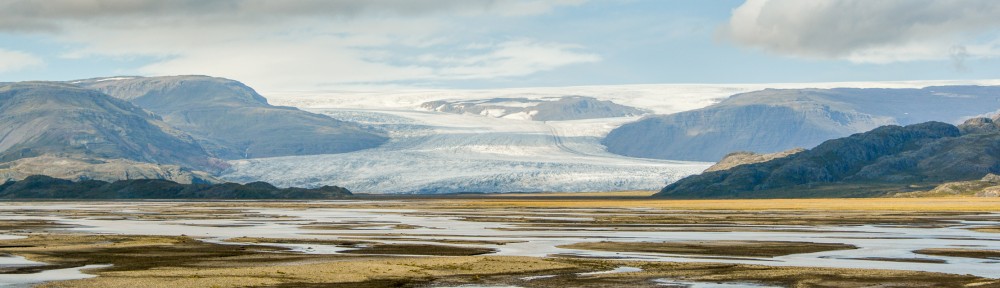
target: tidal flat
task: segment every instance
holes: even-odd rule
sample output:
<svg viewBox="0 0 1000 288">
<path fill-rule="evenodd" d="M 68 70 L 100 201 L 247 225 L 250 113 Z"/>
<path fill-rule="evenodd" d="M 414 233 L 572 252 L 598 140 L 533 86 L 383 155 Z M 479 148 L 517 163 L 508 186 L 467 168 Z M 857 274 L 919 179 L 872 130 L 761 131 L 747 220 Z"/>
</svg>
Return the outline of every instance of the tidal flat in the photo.
<svg viewBox="0 0 1000 288">
<path fill-rule="evenodd" d="M 628 197 L 481 197 L 426 199 L 388 198 L 334 201 L 265 202 L 234 201 L 200 202 L 0 202 L 0 285 L 59 287 L 617 287 L 1000 287 L 1000 236 L 992 230 L 1000 226 L 1000 200 L 947 198 L 927 199 L 805 199 L 800 202 L 785 200 L 731 200 L 683 201 L 641 200 Z"/>
</svg>

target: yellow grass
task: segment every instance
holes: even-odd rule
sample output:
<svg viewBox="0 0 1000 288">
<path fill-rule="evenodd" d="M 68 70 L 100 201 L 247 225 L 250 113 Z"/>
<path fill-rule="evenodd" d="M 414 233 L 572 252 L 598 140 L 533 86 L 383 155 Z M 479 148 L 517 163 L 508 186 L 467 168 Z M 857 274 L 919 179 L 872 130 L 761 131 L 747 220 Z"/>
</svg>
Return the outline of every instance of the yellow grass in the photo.
<svg viewBox="0 0 1000 288">
<path fill-rule="evenodd" d="M 657 191 L 623 191 L 601 192 L 556 192 L 534 193 L 512 194 L 504 194 L 500 193 L 494 194 L 487 194 L 485 196 L 503 198 L 516 198 L 547 197 L 647 197 L 659 192 Z"/>
<path fill-rule="evenodd" d="M 955 198 L 860 198 L 838 199 L 757 199 L 725 200 L 662 200 L 640 199 L 563 199 L 556 200 L 514 199 L 485 199 L 441 200 L 440 204 L 468 207 L 478 207 L 495 208 L 499 207 L 532 208 L 646 208 L 677 210 L 814 210 L 863 211 L 959 211 L 972 212 L 976 211 L 993 212 L 1000 211 L 1000 198 L 981 198 L 957 197 Z"/>
</svg>

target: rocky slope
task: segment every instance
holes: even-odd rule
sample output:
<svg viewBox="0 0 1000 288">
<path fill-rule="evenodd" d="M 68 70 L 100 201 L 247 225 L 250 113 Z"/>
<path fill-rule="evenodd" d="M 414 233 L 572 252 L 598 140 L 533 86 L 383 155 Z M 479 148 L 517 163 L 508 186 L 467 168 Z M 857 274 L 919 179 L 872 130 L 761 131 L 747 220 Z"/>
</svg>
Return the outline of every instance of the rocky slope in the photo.
<svg viewBox="0 0 1000 288">
<path fill-rule="evenodd" d="M 221 183 L 222 181 L 205 172 L 193 170 L 176 165 L 147 163 L 121 159 L 103 159 L 79 157 L 75 158 L 45 155 L 36 157 L 26 158 L 0 164 L 0 182 L 23 179 L 33 175 L 43 175 L 75 181 L 92 180 L 110 181 L 140 179 L 163 179 L 183 184 L 202 183 Z"/>
<path fill-rule="evenodd" d="M 627 156 L 663 159 L 707 161 L 716 161 L 731 151 L 749 151 L 759 153 L 771 153 L 799 147 L 813 147 L 826 140 L 866 131 L 885 125 L 904 125 L 930 121 L 941 121 L 959 123 L 966 118 L 997 111 L 1000 107 L 1000 86 L 941 86 L 919 89 L 769 89 L 735 95 L 717 104 L 700 109 L 673 114 L 648 117 L 622 126 L 610 132 L 602 141 L 610 152 Z"/>
<path fill-rule="evenodd" d="M 806 149 L 798 148 L 776 153 L 762 154 L 743 151 L 739 152 L 735 152 L 728 154 L 721 160 L 704 171 L 705 172 L 710 172 L 714 171 L 727 170 L 737 166 L 764 162 L 784 157 L 804 151 Z"/>
<path fill-rule="evenodd" d="M 139 162 L 172 164 L 199 169 L 212 169 L 216 166 L 211 157 L 191 136 L 170 127 L 157 116 L 125 101 L 113 98 L 100 92 L 60 83 L 42 82 L 11 83 L 0 87 L 0 163 L 45 155 L 57 155 L 64 158 L 124 159 Z"/>
<path fill-rule="evenodd" d="M 727 170 L 708 172 L 683 179 L 664 188 L 655 196 L 671 198 L 763 198 L 786 197 L 857 197 L 878 196 L 930 187 L 946 182 L 978 179 L 989 173 L 1000 171 L 1000 133 L 986 132 L 964 133 L 960 131 L 972 131 L 969 126 L 985 120 L 973 119 L 958 127 L 938 122 L 929 122 L 904 126 L 884 126 L 867 132 L 827 141 L 809 150 L 764 162 L 737 166 Z"/>
<path fill-rule="evenodd" d="M 893 197 L 909 198 L 918 197 L 1000 197 L 1000 175 L 990 173 L 981 179 L 970 181 L 966 181 L 948 182 L 940 185 L 929 191 L 922 191 L 893 194 Z"/>
<path fill-rule="evenodd" d="M 222 158 L 233 159 L 340 153 L 375 147 L 387 141 L 387 137 L 378 132 L 354 123 L 335 120 L 326 116 L 310 113 L 293 108 L 269 105 L 264 97 L 245 85 L 233 80 L 203 76 L 173 76 L 169 77 L 125 77 L 90 79 L 69 82 L 75 85 L 98 90 L 120 99 L 126 100 L 163 117 L 164 121 L 173 127 L 191 134 L 211 152 Z"/>
<path fill-rule="evenodd" d="M 293 188 L 277 188 L 267 183 L 259 182 L 244 184 L 229 183 L 215 184 L 180 184 L 169 180 L 149 179 L 119 180 L 111 183 L 97 180 L 89 180 L 76 182 L 39 175 L 34 175 L 19 181 L 9 181 L 0 185 L 0 199 L 321 199 L 342 198 L 351 195 L 351 192 L 344 188 L 333 186 L 325 186 L 313 189 Z"/>
</svg>

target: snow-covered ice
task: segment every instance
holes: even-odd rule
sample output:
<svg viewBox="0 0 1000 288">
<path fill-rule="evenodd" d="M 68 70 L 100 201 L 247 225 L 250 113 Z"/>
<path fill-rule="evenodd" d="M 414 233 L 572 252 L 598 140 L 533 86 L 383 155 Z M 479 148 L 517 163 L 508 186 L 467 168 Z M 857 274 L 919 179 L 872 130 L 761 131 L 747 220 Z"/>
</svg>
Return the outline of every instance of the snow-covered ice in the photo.
<svg viewBox="0 0 1000 288">
<path fill-rule="evenodd" d="M 769 88 L 789 88 L 872 87 L 905 88 L 968 82 L 881 82 L 773 84 L 704 84 L 596 86 L 479 90 L 336 91 L 263 92 L 271 104 L 293 106 L 342 120 L 362 123 L 386 131 L 392 139 L 381 147 L 349 153 L 252 159 L 230 161 L 231 168 L 220 175 L 223 179 L 240 182 L 264 181 L 280 186 L 313 187 L 323 185 L 337 185 L 362 193 L 420 193 L 655 190 L 679 179 L 702 171 L 712 163 L 673 161 L 633 158 L 608 153 L 599 140 L 614 128 L 642 118 L 638 116 L 560 121 L 531 121 L 529 115 L 512 114 L 505 115 L 499 111 L 485 111 L 481 114 L 456 114 L 436 111 L 420 106 L 431 101 L 482 101 L 511 98 L 545 101 L 569 95 L 583 96 L 642 109 L 658 114 L 668 114 L 705 107 L 733 94 Z"/>
<path fill-rule="evenodd" d="M 323 108 L 310 108 L 314 112 L 345 120 L 356 119 L 388 131 L 393 140 L 381 147 L 349 153 L 255 159 L 231 161 L 232 168 L 222 175 L 225 179 L 244 182 L 261 180 L 280 186 L 340 185 L 357 192 L 383 193 L 503 192 L 653 190 L 691 174 L 697 173 L 708 167 L 709 163 L 655 160 L 623 157 L 606 152 L 600 142 L 600 137 L 618 125 L 635 119 L 594 119 L 542 122 L 413 110 L 363 110 Z"/>
</svg>

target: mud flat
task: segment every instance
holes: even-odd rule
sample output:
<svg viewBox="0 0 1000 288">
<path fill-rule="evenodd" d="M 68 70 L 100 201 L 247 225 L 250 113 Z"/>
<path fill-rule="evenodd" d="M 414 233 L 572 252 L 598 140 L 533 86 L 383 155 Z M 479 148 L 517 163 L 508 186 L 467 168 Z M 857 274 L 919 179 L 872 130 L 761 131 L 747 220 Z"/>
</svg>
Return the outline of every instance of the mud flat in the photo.
<svg viewBox="0 0 1000 288">
<path fill-rule="evenodd" d="M 976 258 L 987 259 L 1000 260 L 1000 250 L 973 249 L 965 248 L 931 248 L 929 249 L 922 249 L 914 251 L 914 253 L 927 255 L 931 255 L 955 257 Z"/>
<path fill-rule="evenodd" d="M 66 225 L 59 224 L 54 221 L 44 220 L 32 220 L 0 220 L 0 231 L 11 230 L 26 230 L 24 231 L 32 230 L 52 228 L 62 227 L 66 227 Z"/>
<path fill-rule="evenodd" d="M 298 244 L 331 245 L 349 249 L 343 251 L 340 253 L 357 254 L 382 255 L 417 255 L 440 256 L 469 256 L 487 254 L 495 252 L 497 250 L 486 248 L 458 246 L 437 245 L 425 244 L 390 244 L 368 241 L 346 240 L 308 239 L 284 238 L 260 238 L 243 237 L 229 239 L 226 241 L 235 242 L 245 242 L 263 244 Z"/>
<path fill-rule="evenodd" d="M 338 256 L 294 253 L 264 246 L 243 246 L 205 243 L 185 237 L 84 235 L 65 235 L 47 234 L 12 241 L 31 247 L 5 248 L 5 251 L 52 264 L 43 268 L 52 270 L 98 264 L 111 265 L 86 271 L 99 277 L 43 283 L 40 287 L 234 287 L 257 286 L 292 287 L 432 287 L 452 285 L 501 285 L 521 287 L 658 287 L 658 279 L 682 279 L 689 282 L 727 282 L 790 286 L 802 285 L 813 286 L 862 287 L 878 284 L 903 287 L 942 287 L 972 285 L 1000 285 L 1000 280 L 949 274 L 889 270 L 813 268 L 709 263 L 683 263 L 504 256 L 410 257 L 360 256 Z M 604 273 L 626 265 L 637 268 L 618 273 Z M 552 275 L 551 277 L 531 278 L 539 275 Z"/>
<path fill-rule="evenodd" d="M 994 233 L 1000 233 L 1000 226 L 994 226 L 990 227 L 982 227 L 968 228 L 971 230 L 979 232 Z"/>
<path fill-rule="evenodd" d="M 953 199 L 879 200 L 869 205 L 855 199 L 806 199 L 804 203 L 747 201 L 743 207 L 735 200 L 701 202 L 618 199 L 520 199 L 486 196 L 472 199 L 399 199 L 279 202 L 0 202 L 0 258 L 26 264 L 0 267 L 0 285 L 8 279 L 31 277 L 43 287 L 452 287 L 669 287 L 668 285 L 818 287 L 1000 287 L 996 251 L 1000 251 L 1000 237 L 978 228 L 1000 227 L 1000 208 L 989 203 Z M 68 275 L 74 278 L 42 278 L 52 274 Z M 825 202 L 831 209 L 818 209 Z"/>
<path fill-rule="evenodd" d="M 716 241 L 686 241 L 653 243 L 647 242 L 612 242 L 608 241 L 580 243 L 558 246 L 563 248 L 593 250 L 617 252 L 640 252 L 676 254 L 727 256 L 748 257 L 772 257 L 803 253 L 810 253 L 837 250 L 857 249 L 857 246 L 845 244 L 777 241 L 737 241 L 720 240 Z"/>
</svg>

